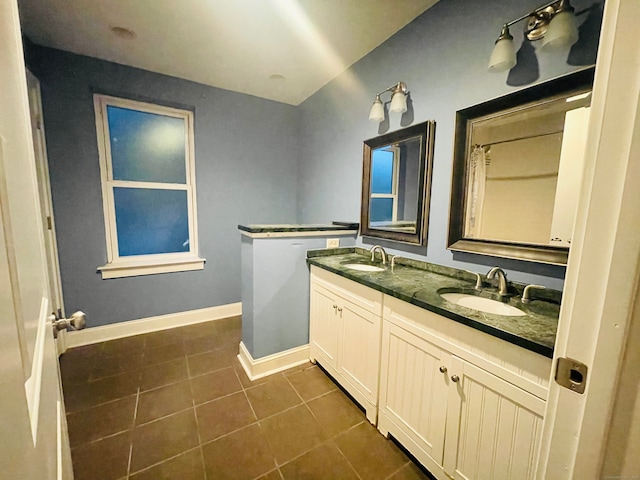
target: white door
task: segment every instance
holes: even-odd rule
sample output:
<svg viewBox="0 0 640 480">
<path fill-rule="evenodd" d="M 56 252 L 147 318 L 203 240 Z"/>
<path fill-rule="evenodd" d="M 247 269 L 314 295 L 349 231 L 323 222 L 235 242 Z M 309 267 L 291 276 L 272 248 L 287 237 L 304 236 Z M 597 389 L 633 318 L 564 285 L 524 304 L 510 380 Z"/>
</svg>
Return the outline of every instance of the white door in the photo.
<svg viewBox="0 0 640 480">
<path fill-rule="evenodd" d="M 38 80 L 31 72 L 27 71 L 27 81 L 32 137 L 33 141 L 41 216 L 41 221 L 44 234 L 45 250 L 48 267 L 48 277 L 51 294 L 52 310 L 60 316 L 64 316 L 64 309 L 55 229 L 55 225 L 50 187 L 50 182 L 43 120 L 40 84 Z M 65 331 L 61 331 L 60 336 L 64 335 Z"/>
<path fill-rule="evenodd" d="M 61 399 L 57 357 L 49 316 L 52 310 L 49 275 L 41 217 L 33 141 L 32 143 L 27 89 L 17 5 L 16 0 L 0 1 L 0 90 L 2 94 L 0 109 L 0 335 L 2 342 L 0 365 L 1 409 L 0 470 L 3 478 L 37 480 L 72 478 L 63 407 Z"/>
<path fill-rule="evenodd" d="M 597 60 L 585 158 L 585 168 L 569 259 L 553 365 L 559 357 L 568 357 L 584 363 L 588 368 L 584 394 L 578 394 L 551 381 L 537 478 L 546 480 L 565 479 L 634 478 L 640 473 L 640 457 L 633 450 L 626 456 L 631 460 L 627 469 L 608 472 L 601 471 L 607 443 L 634 444 L 638 439 L 611 438 L 610 426 L 619 380 L 622 375 L 639 383 L 637 371 L 621 371 L 624 351 L 637 352 L 640 344 L 626 341 L 631 322 L 640 322 L 640 314 L 632 315 L 640 268 L 640 104 L 640 2 L 636 0 L 607 0 L 604 5 L 604 16 Z M 626 411 L 628 431 L 638 431 L 640 415 L 640 406 Z"/>
</svg>

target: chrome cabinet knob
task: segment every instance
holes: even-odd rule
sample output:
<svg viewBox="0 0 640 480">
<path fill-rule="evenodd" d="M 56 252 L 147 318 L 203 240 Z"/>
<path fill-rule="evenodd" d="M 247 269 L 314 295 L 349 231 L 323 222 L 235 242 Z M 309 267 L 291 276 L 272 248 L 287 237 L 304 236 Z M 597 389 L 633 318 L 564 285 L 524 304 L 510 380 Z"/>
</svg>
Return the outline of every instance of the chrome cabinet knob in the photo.
<svg viewBox="0 0 640 480">
<path fill-rule="evenodd" d="M 455 375 L 451 376 L 451 378 L 452 382 L 456 383 L 459 382 L 459 377 L 456 375 Z"/>
<path fill-rule="evenodd" d="M 447 368 L 445 366 L 441 366 L 440 365 L 439 370 L 441 373 L 445 373 L 447 372 Z"/>
</svg>

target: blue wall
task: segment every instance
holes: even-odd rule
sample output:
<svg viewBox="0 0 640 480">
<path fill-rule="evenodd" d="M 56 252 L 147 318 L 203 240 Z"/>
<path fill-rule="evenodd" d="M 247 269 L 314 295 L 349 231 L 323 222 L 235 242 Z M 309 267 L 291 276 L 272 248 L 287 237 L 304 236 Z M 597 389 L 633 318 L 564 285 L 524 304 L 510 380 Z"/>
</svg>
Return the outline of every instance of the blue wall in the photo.
<svg viewBox="0 0 640 480">
<path fill-rule="evenodd" d="M 436 263 L 483 272 L 495 264 L 504 267 L 512 280 L 562 288 L 565 268 L 465 254 L 454 254 L 446 249 L 455 110 L 594 64 L 601 17 L 601 0 L 572 0 L 581 26 L 580 39 L 570 52 L 536 53 L 530 44 L 520 51 L 519 63 L 510 73 L 488 74 L 486 64 L 501 25 L 540 5 L 540 0 L 442 0 L 298 107 L 286 105 L 86 57 L 27 44 L 28 66 L 41 81 L 45 124 L 65 305 L 68 312 L 80 307 L 88 314 L 89 326 L 94 326 L 241 301 L 240 235 L 236 225 L 256 223 L 324 223 L 334 220 L 359 220 L 363 140 L 429 119 L 437 120 L 428 248 L 411 247 L 375 240 L 390 251 Z M 92 95 L 95 91 L 195 110 L 197 188 L 200 254 L 208 260 L 203 271 L 103 280 L 95 268 L 107 262 L 97 145 Z M 409 110 L 401 118 L 394 114 L 380 125 L 368 121 L 368 112 L 375 93 L 400 80 L 407 82 L 410 91 Z M 517 47 L 521 43 L 522 22 L 511 28 Z"/>
<path fill-rule="evenodd" d="M 327 238 L 338 238 L 342 247 L 355 245 L 355 236 L 320 234 L 316 236 L 253 238 L 242 236 L 242 299 L 243 303 L 242 340 L 252 357 L 256 359 L 304 345 L 309 342 L 309 306 L 310 284 L 309 269 L 305 262 L 307 250 L 325 248 Z"/>
<path fill-rule="evenodd" d="M 454 254 L 446 248 L 448 225 L 455 117 L 458 110 L 595 63 L 601 16 L 601 0 L 572 0 L 580 26 L 580 40 L 572 49 L 553 53 L 535 53 L 529 43 L 519 54 L 518 65 L 510 72 L 495 74 L 487 72 L 487 61 L 503 23 L 517 18 L 541 4 L 540 0 L 440 0 L 437 4 L 307 100 L 301 106 L 301 150 L 298 175 L 298 221 L 304 223 L 322 222 L 334 218 L 359 219 L 360 209 L 363 140 L 413 124 L 432 119 L 436 121 L 435 145 L 428 248 L 413 248 L 366 238 L 360 240 L 367 244 L 379 243 L 397 253 L 431 262 L 485 273 L 492 265 L 500 265 L 508 271 L 510 279 L 562 289 L 565 268 L 466 254 Z M 408 111 L 404 115 L 390 114 L 385 122 L 378 124 L 368 120 L 368 112 L 376 93 L 399 81 L 406 82 L 410 91 Z M 517 48 L 521 46 L 523 21 L 510 28 Z"/>
<path fill-rule="evenodd" d="M 29 67 L 41 82 L 44 116 L 64 299 L 67 312 L 80 308 L 87 313 L 89 327 L 93 326 L 237 302 L 241 301 L 240 254 L 240 236 L 236 225 L 254 223 L 291 223 L 296 217 L 296 195 L 298 144 L 296 128 L 298 114 L 295 107 L 86 57 L 31 45 L 27 41 Z M 195 135 L 198 219 L 200 255 L 208 260 L 203 271 L 165 274 L 106 280 L 95 269 L 107 261 L 96 130 L 92 96 L 93 92 L 104 93 L 195 110 Z"/>
</svg>

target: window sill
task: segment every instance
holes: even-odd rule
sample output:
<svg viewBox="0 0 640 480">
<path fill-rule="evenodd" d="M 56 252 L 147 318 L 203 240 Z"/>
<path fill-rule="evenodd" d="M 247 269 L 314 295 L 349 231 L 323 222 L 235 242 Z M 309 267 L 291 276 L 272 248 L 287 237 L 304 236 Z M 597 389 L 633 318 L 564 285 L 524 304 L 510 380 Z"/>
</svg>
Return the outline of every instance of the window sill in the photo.
<svg viewBox="0 0 640 480">
<path fill-rule="evenodd" d="M 122 261 L 109 263 L 96 269 L 102 273 L 102 279 L 108 279 L 167 273 L 182 272 L 186 271 L 203 270 L 206 259 L 195 257 L 188 258 L 155 260 L 135 261 Z"/>
</svg>

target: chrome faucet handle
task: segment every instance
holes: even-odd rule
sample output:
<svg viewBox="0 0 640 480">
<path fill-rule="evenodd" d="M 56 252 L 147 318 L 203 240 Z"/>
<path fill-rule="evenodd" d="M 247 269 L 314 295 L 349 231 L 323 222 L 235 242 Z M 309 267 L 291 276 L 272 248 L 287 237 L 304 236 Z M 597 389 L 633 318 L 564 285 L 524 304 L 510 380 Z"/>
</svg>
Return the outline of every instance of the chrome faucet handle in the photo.
<svg viewBox="0 0 640 480">
<path fill-rule="evenodd" d="M 480 274 L 479 273 L 467 270 L 464 270 L 468 273 L 472 274 L 476 276 L 476 283 L 474 287 L 474 289 L 479 291 L 482 290 L 483 286 L 482 278 Z"/>
<path fill-rule="evenodd" d="M 537 289 L 546 289 L 546 287 L 540 285 L 530 284 L 525 287 L 521 298 L 521 302 L 524 304 L 528 303 L 531 301 L 530 290 L 534 288 Z"/>
<path fill-rule="evenodd" d="M 395 262 L 396 258 L 403 258 L 398 255 L 389 255 L 390 263 L 390 267 L 393 272 L 394 265 L 395 267 Z"/>
</svg>

